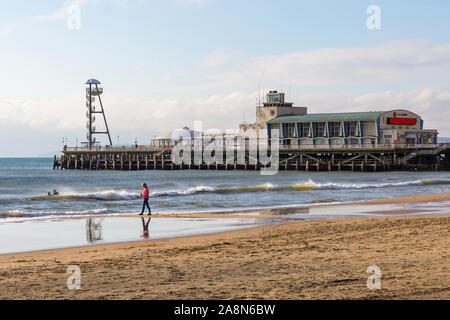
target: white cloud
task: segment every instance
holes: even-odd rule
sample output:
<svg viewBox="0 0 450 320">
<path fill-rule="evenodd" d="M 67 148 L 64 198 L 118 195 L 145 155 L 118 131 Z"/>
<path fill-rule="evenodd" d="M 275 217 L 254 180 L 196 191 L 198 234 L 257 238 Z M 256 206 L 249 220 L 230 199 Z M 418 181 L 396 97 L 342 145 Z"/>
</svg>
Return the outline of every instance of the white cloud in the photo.
<svg viewBox="0 0 450 320">
<path fill-rule="evenodd" d="M 439 75 L 448 73 L 450 66 L 450 44 L 435 46 L 426 41 L 389 42 L 376 47 L 366 48 L 334 48 L 305 51 L 269 56 L 260 56 L 249 58 L 232 68 L 228 72 L 205 75 L 209 80 L 203 89 L 214 88 L 214 83 L 230 89 L 239 85 L 254 86 L 259 80 L 278 83 L 287 82 L 294 86 L 322 86 L 326 87 L 335 86 L 386 84 L 399 82 L 408 83 L 419 80 L 422 82 L 436 80 Z"/>
<path fill-rule="evenodd" d="M 115 113 L 111 118 L 111 126 L 121 130 L 129 130 L 130 126 L 137 132 L 145 132 L 151 130 L 153 134 L 156 134 L 185 126 L 192 126 L 195 120 L 202 120 L 208 127 L 227 128 L 233 128 L 238 126 L 243 117 L 243 113 L 246 108 L 252 112 L 252 106 L 256 106 L 253 93 L 239 92 L 232 93 L 223 95 L 211 95 L 206 97 L 189 99 L 190 98 L 177 98 L 173 97 L 162 99 L 150 99 L 118 98 L 109 104 L 109 114 Z"/>
<path fill-rule="evenodd" d="M 0 123 L 7 124 L 14 124 L 37 129 L 42 128 L 47 128 L 51 127 L 61 129 L 74 129 L 79 128 L 82 123 L 83 117 L 82 112 L 83 110 L 76 105 L 77 101 L 65 102 L 52 100 L 44 102 L 15 99 L 4 99 L 0 101 Z"/>
<path fill-rule="evenodd" d="M 128 132 L 130 127 L 137 133 L 157 134 L 185 126 L 192 126 L 195 120 L 202 120 L 207 128 L 231 129 L 236 128 L 246 115 L 246 121 L 253 121 L 255 117 L 255 109 L 257 92 L 236 91 L 227 94 L 211 95 L 194 99 L 182 98 L 150 99 L 145 100 L 131 98 L 109 97 L 111 102 L 108 107 L 110 117 L 111 127 L 122 132 Z M 380 111 L 401 108 L 407 109 L 417 113 L 423 117 L 426 128 L 436 128 L 440 130 L 442 136 L 450 136 L 450 128 L 447 123 L 450 118 L 450 89 L 438 88 L 424 88 L 394 93 L 390 91 L 371 92 L 366 94 L 358 95 L 339 93 L 332 94 L 320 93 L 296 95 L 292 99 L 297 106 L 307 106 L 310 113 L 332 112 L 371 111 Z"/>
<path fill-rule="evenodd" d="M 0 38 L 8 36 L 15 30 L 15 27 L 11 26 L 7 26 L 7 27 L 0 28 Z"/>
</svg>

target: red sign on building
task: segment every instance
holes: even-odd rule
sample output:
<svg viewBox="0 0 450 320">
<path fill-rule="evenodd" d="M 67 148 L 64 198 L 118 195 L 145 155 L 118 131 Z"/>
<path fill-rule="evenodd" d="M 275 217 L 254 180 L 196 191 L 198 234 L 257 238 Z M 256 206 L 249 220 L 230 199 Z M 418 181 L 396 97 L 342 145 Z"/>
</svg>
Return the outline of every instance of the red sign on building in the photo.
<svg viewBox="0 0 450 320">
<path fill-rule="evenodd" d="M 388 124 L 395 125 L 416 125 L 417 121 L 417 119 L 413 118 L 388 118 Z"/>
</svg>

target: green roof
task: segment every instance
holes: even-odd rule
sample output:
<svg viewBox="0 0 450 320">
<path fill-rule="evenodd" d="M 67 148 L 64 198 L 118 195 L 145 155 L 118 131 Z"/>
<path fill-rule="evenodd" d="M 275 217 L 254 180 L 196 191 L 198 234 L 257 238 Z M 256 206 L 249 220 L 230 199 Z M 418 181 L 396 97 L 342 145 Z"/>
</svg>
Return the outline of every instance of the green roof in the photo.
<svg viewBox="0 0 450 320">
<path fill-rule="evenodd" d="M 279 116 L 269 121 L 270 124 L 277 123 L 302 122 L 309 122 L 342 121 L 373 121 L 377 120 L 379 116 L 386 112 L 358 112 L 336 113 L 320 113 L 316 114 L 294 115 L 285 115 Z"/>
</svg>

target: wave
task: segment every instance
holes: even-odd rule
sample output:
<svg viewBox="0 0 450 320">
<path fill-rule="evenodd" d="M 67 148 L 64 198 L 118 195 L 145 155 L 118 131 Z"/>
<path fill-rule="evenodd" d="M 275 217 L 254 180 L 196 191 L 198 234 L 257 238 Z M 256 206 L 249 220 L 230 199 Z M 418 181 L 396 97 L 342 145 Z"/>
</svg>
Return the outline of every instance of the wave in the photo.
<svg viewBox="0 0 450 320">
<path fill-rule="evenodd" d="M 350 190 L 369 189 L 390 188 L 410 186 L 441 185 L 450 185 L 450 181 L 446 180 L 419 180 L 398 182 L 380 183 L 368 183 L 350 184 L 330 182 L 326 183 L 318 183 L 311 180 L 305 183 L 286 185 L 276 185 L 268 183 L 262 185 L 231 187 L 214 187 L 201 185 L 182 189 L 161 190 L 150 192 L 150 198 L 188 196 L 197 194 L 208 193 L 215 193 L 219 194 L 236 193 L 264 192 L 279 191 L 295 191 L 299 192 L 303 191 L 326 190 Z M 141 196 L 136 192 L 131 192 L 124 190 L 106 190 L 106 191 L 83 193 L 65 194 L 57 196 L 36 196 L 31 198 L 31 200 L 47 200 L 70 199 L 76 200 L 83 199 L 87 199 L 103 201 L 116 201 L 137 200 Z"/>
<path fill-rule="evenodd" d="M 130 192 L 123 190 L 115 191 L 117 190 L 107 190 L 105 191 L 86 193 L 62 194 L 57 196 L 47 196 L 49 195 L 41 196 L 36 196 L 31 198 L 31 200 L 45 200 L 66 199 L 82 199 L 105 200 L 134 200 L 140 197 L 139 193 L 134 192 Z"/>
<path fill-rule="evenodd" d="M 345 184 L 329 182 L 330 183 L 317 183 L 311 180 L 307 181 L 309 182 L 299 184 L 285 185 L 276 185 L 268 183 L 262 185 L 237 187 L 221 187 L 217 188 L 206 186 L 199 186 L 183 189 L 168 190 L 153 192 L 149 194 L 153 197 L 160 197 L 181 196 L 205 193 L 234 193 L 257 192 L 281 191 L 285 190 L 296 191 L 333 190 L 339 190 L 352 189 L 356 190 L 360 189 L 383 188 L 387 188 L 419 185 L 450 185 L 450 181 L 444 180 L 418 180 L 401 182 L 370 184 Z"/>
<path fill-rule="evenodd" d="M 213 187 L 205 186 L 194 186 L 196 187 L 185 188 L 187 189 L 182 189 L 166 190 L 150 192 L 150 197 L 175 196 L 183 196 L 196 194 L 205 193 L 211 193 L 217 191 L 218 189 Z"/>
<path fill-rule="evenodd" d="M 339 190 L 352 189 L 356 190 L 361 189 L 373 189 L 384 188 L 401 187 L 405 186 L 424 185 L 423 180 L 416 180 L 414 181 L 398 182 L 390 183 L 368 184 L 351 184 L 327 183 L 320 184 L 313 183 L 315 190 Z"/>
<path fill-rule="evenodd" d="M 217 189 L 217 192 L 222 193 L 237 192 L 241 192 L 264 191 L 284 190 L 303 191 L 310 191 L 314 190 L 314 183 L 311 181 L 305 184 L 298 184 L 281 186 L 270 184 L 270 183 L 258 186 L 253 186 L 229 188 L 223 188 Z"/>
<path fill-rule="evenodd" d="M 35 217 L 58 216 L 78 216 L 89 215 L 104 214 L 109 211 L 105 208 L 101 209 L 89 210 L 78 210 L 66 211 L 58 210 L 36 211 L 14 210 L 7 212 L 0 212 L 0 217 L 9 218 L 25 218 L 23 217 L 30 218 Z"/>
</svg>

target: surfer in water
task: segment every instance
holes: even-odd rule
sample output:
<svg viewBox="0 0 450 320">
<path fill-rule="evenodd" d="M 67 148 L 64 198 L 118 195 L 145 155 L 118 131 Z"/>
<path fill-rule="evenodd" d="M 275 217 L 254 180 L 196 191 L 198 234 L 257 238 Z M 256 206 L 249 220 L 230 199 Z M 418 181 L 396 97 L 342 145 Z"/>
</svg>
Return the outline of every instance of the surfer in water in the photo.
<svg viewBox="0 0 450 320">
<path fill-rule="evenodd" d="M 148 215 L 151 215 L 151 210 L 149 204 L 149 191 L 147 186 L 146 183 L 143 183 L 142 186 L 144 190 L 143 191 L 140 195 L 143 200 L 143 204 L 142 211 L 140 214 L 141 215 L 143 215 L 146 207 L 147 207 L 149 212 Z"/>
<path fill-rule="evenodd" d="M 58 196 L 59 194 L 60 193 L 56 190 L 53 190 L 53 193 L 49 192 L 48 191 L 48 196 Z"/>
</svg>

